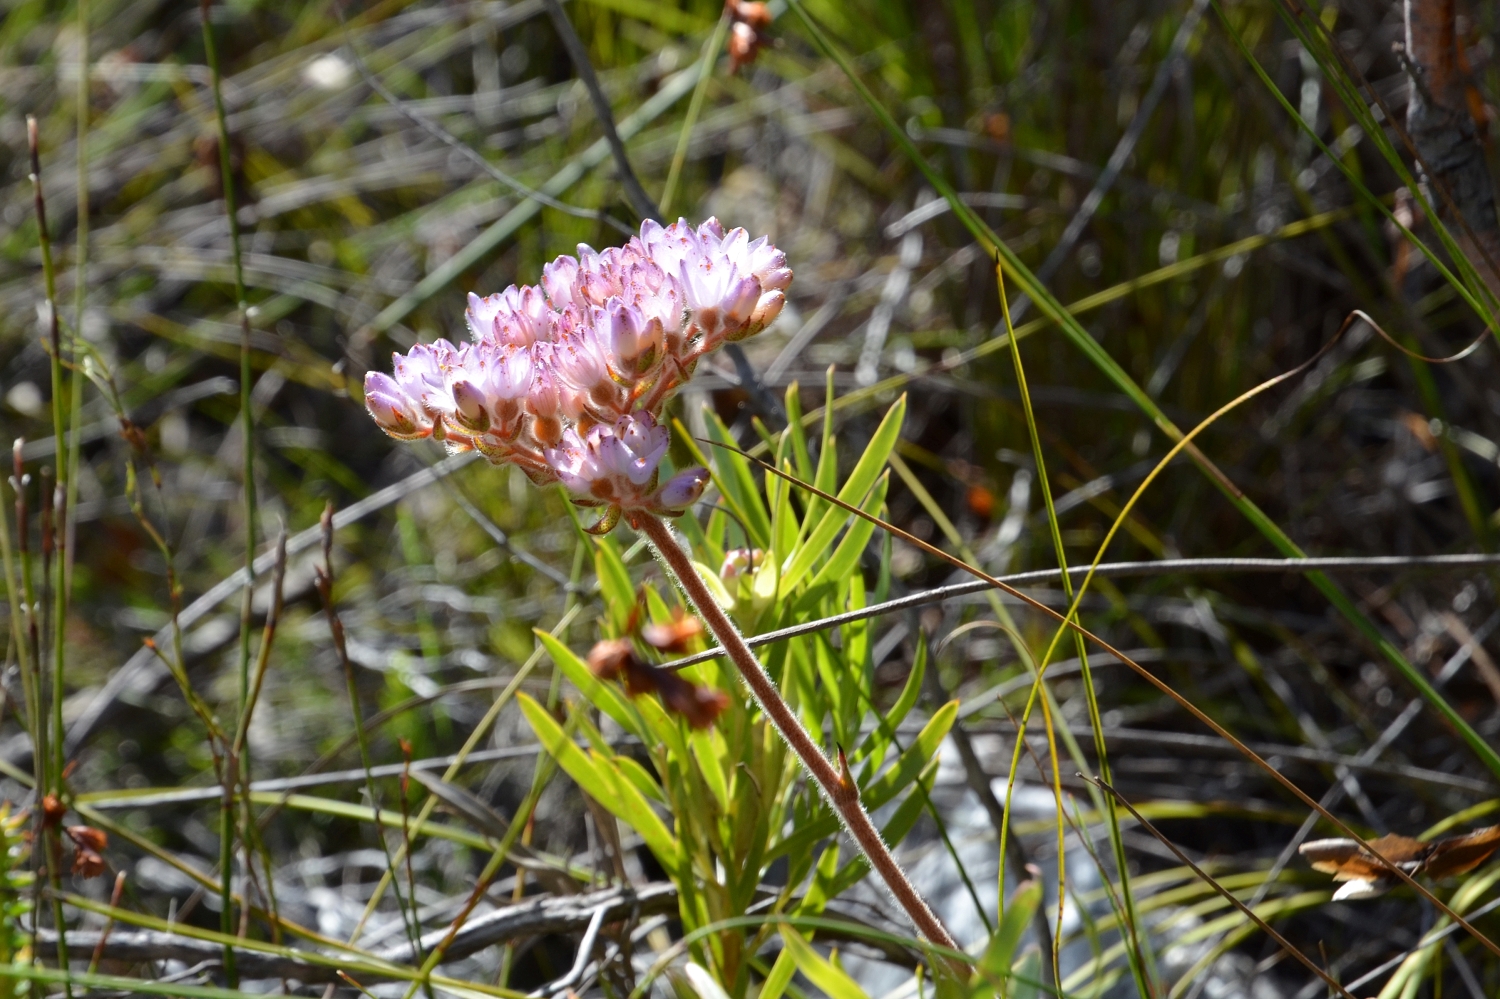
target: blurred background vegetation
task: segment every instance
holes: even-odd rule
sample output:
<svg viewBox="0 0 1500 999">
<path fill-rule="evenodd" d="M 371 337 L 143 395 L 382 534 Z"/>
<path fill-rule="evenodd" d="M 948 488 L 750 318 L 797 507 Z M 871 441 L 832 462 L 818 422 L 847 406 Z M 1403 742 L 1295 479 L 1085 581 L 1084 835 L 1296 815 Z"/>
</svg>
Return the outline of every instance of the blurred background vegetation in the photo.
<svg viewBox="0 0 1500 999">
<path fill-rule="evenodd" d="M 360 767 L 342 666 L 316 593 L 317 520 L 328 503 L 340 510 L 335 587 L 355 682 L 390 802 L 403 759 L 440 760 L 457 751 L 572 598 L 581 606 L 563 638 L 581 652 L 599 636 L 592 559 L 559 492 L 385 438 L 362 411 L 362 375 L 417 341 L 463 337 L 464 293 L 532 282 L 554 255 L 620 243 L 636 223 L 589 98 L 540 0 L 232 1 L 214 6 L 250 320 L 260 628 L 274 539 L 293 536 L 275 645 L 247 742 L 257 781 Z M 183 659 L 193 686 L 228 719 L 236 708 L 239 621 L 233 574 L 245 561 L 239 327 L 215 119 L 197 4 L 171 0 L 89 0 L 87 12 L 44 0 L 3 0 L 0 37 L 0 424 L 31 473 L 32 549 L 54 444 L 43 288 L 24 116 L 36 115 L 64 338 L 81 337 L 113 380 L 133 435 L 93 383 L 81 394 L 66 665 L 69 790 L 112 824 L 108 867 L 128 874 L 121 906 L 214 929 L 217 898 L 181 868 L 211 872 L 220 853 L 213 761 L 191 709 L 143 642 L 185 608 Z M 1178 425 L 1188 427 L 1237 394 L 1309 358 L 1357 308 L 1423 355 L 1452 354 L 1484 331 L 1484 322 L 1348 180 L 1353 175 L 1421 236 L 1431 227 L 1337 96 L 1325 61 L 1307 52 L 1275 1 L 807 0 L 806 7 L 924 156 Z M 832 365 L 845 456 L 857 453 L 899 390 L 910 399 L 887 509 L 895 524 L 999 573 L 1056 566 L 1009 351 L 991 262 L 792 12 L 778 3 L 750 61 L 716 57 L 697 97 L 702 60 L 724 42 L 713 1 L 571 0 L 564 9 L 588 50 L 642 186 L 676 213 L 772 235 L 797 275 L 783 317 L 744 352 L 706 364 L 675 410 L 700 433 L 707 405 L 748 445 L 785 425 L 785 387 L 797 382 L 814 409 Z M 1303 577 L 1218 572 L 1097 581 L 1082 615 L 1306 788 L 1363 832 L 1416 834 L 1468 808 L 1461 828 L 1500 807 L 1494 776 Z M 1490 550 L 1500 526 L 1500 373 L 1493 344 L 1441 368 L 1405 357 L 1359 326 L 1306 376 L 1231 413 L 1198 441 L 1229 478 L 1311 555 L 1410 556 Z M 1346 982 L 1412 949 L 1437 915 L 1410 890 L 1365 903 L 1328 905 L 1327 878 L 1281 856 L 1306 810 L 1145 683 L 1100 660 L 1095 673 L 1117 786 L 1240 896 L 1265 902 L 1283 933 Z M 1136 404 L 1046 322 L 1020 341 L 1069 562 L 1086 564 L 1128 495 L 1170 445 Z M 1489 743 L 1500 735 L 1494 575 L 1464 571 L 1368 570 L 1340 574 L 1341 586 Z M 1125 826 L 1164 995 L 1315 996 L 1327 989 L 1183 870 L 1155 839 Z M 963 724 L 987 776 L 1004 779 L 1029 674 L 978 598 L 880 622 L 869 662 L 882 696 L 894 700 L 926 635 L 939 677 L 920 711 L 964 697 Z M 348 938 L 387 862 L 369 822 L 342 806 L 364 802 L 362 776 L 305 789 L 328 803 L 268 813 L 262 833 L 282 914 L 331 937 Z M 1179 461 L 1147 495 L 1108 554 L 1109 560 L 1277 555 L 1192 464 Z M 929 816 L 908 845 L 910 861 L 966 944 L 985 935 L 955 862 L 972 857 L 994 916 L 995 831 L 958 758 L 946 751 L 932 795 L 956 847 L 945 851 Z M 1326 4 L 1313 13 L 1398 120 L 1410 97 L 1401 3 Z M 504 816 L 529 789 L 535 740 L 517 711 L 503 709 L 456 780 Z M 483 855 L 453 840 L 423 839 L 412 854 L 424 930 L 445 927 L 471 888 Z M 582 927 L 466 957 L 461 974 L 529 992 L 568 971 Z M 1459 933 L 1395 986 L 1405 995 L 1496 995 L 1500 959 Z M 1455 23 L 1484 158 L 1500 93 L 1493 4 L 1463 4 Z M 560 780 L 541 797 L 532 843 L 586 865 L 599 853 L 598 814 Z M 0 732 L 0 797 L 26 805 L 31 761 L 13 627 Z M 1043 872 L 1056 865 L 1048 782 L 1027 759 L 1015 801 L 1018 834 Z M 950 582 L 950 567 L 877 532 L 866 567 L 900 593 Z M 1061 725 L 1093 754 L 1077 660 L 1050 673 Z M 1087 911 L 1109 912 L 1098 877 L 1081 873 L 1064 976 L 1090 959 Z M 875 995 L 911 974 L 850 943 L 846 967 Z M 156 965 L 115 958 L 106 968 L 207 983 L 220 973 L 165 954 Z M 1256 76 L 1233 32 L 1339 161 L 1325 155 Z M 388 904 L 364 945 L 400 940 L 402 919 Z M 145 515 L 169 543 L 173 571 L 132 507 L 132 462 Z M 1013 606 L 1021 638 L 1044 645 L 1051 626 Z M 560 689 L 545 659 L 522 686 L 542 699 Z M 66 890 L 104 902 L 108 878 L 66 878 Z M 879 923 L 884 898 L 854 892 L 849 910 Z M 1129 975 L 1080 980 L 1129 993 Z M 100 928 L 102 916 L 69 908 L 78 928 Z M 1037 316 L 1011 289 L 1018 325 Z M 1063 786 L 1090 806 L 1065 760 Z M 661 572 L 637 551 L 636 576 Z"/>
</svg>

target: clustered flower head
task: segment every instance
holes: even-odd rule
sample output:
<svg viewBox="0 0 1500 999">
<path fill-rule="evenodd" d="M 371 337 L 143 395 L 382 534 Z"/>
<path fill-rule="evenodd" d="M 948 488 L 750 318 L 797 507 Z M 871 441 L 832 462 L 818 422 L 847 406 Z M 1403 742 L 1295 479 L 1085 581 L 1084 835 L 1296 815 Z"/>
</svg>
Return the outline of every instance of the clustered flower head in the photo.
<svg viewBox="0 0 1500 999">
<path fill-rule="evenodd" d="M 477 450 L 494 464 L 516 464 L 537 484 L 562 483 L 580 505 L 606 507 L 600 528 L 608 531 L 624 511 L 641 510 L 675 515 L 697 500 L 709 480 L 705 469 L 691 468 L 661 485 L 656 472 L 670 440 L 659 418 L 667 399 L 691 376 L 699 359 L 726 343 L 750 337 L 767 327 L 781 311 L 792 276 L 784 255 L 763 237 L 752 241 L 742 227 L 727 231 L 712 217 L 695 228 L 683 219 L 666 227 L 648 219 L 625 246 L 598 251 L 580 244 L 577 257 L 561 256 L 544 268 L 540 286 L 512 287 L 484 298 L 471 294 L 466 316 L 472 340 L 459 346 L 442 339 L 394 356 L 393 374 L 369 373 L 364 384 L 367 410 L 386 433 L 400 439 L 437 438 L 454 451 Z"/>
</svg>

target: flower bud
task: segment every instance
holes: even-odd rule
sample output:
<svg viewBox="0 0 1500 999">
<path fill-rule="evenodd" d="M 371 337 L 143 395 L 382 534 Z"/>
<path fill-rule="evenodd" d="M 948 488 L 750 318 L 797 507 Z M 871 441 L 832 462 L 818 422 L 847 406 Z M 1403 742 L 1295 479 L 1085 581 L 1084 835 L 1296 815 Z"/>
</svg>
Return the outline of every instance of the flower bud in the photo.
<svg viewBox="0 0 1500 999">
<path fill-rule="evenodd" d="M 727 551 L 719 573 L 721 579 L 727 583 L 760 567 L 764 557 L 764 551 L 760 549 L 737 548 Z"/>
<path fill-rule="evenodd" d="M 656 499 L 658 507 L 664 511 L 677 513 L 685 510 L 700 499 L 710 480 L 710 476 L 706 468 L 696 467 L 681 472 L 674 476 L 659 489 Z"/>
<path fill-rule="evenodd" d="M 378 373 L 372 372 L 367 375 L 365 390 L 365 402 L 367 410 L 376 422 L 388 435 L 400 439 L 419 439 L 431 434 L 431 423 L 415 414 L 406 400 L 397 395 L 382 391 L 376 379 L 391 380 Z"/>
<path fill-rule="evenodd" d="M 467 381 L 457 381 L 452 388 L 457 421 L 466 429 L 478 433 L 485 433 L 490 428 L 490 417 L 483 392 Z"/>
</svg>

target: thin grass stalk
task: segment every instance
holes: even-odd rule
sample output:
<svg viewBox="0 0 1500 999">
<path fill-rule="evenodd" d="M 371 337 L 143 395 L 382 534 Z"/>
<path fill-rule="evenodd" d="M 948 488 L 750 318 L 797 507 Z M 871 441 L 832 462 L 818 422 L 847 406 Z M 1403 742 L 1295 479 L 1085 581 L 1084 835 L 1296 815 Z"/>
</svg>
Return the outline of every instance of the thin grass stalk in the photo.
<svg viewBox="0 0 1500 999">
<path fill-rule="evenodd" d="M 529 823 L 537 803 L 557 768 L 550 755 L 544 749 L 539 752 L 531 789 L 517 810 L 511 823 L 480 874 L 474 888 L 464 906 L 452 922 L 448 932 L 422 963 L 418 976 L 411 983 L 402 999 L 412 999 L 419 987 L 430 987 L 429 981 L 431 973 L 441 961 L 448 948 L 484 896 L 521 832 Z M 571 739 L 574 733 L 571 722 L 565 729 L 565 737 Z"/>
<path fill-rule="evenodd" d="M 1118 363 L 1041 284 L 1010 247 L 958 197 L 951 185 L 935 170 L 855 72 L 847 58 L 835 48 L 805 10 L 801 0 L 787 0 L 821 50 L 835 61 L 892 139 L 952 208 L 956 216 L 988 253 L 997 254 L 1006 269 L 1047 318 L 1059 325 L 1069 340 L 1150 418 L 1158 430 L 1174 442 L 1183 440 L 1183 432 Z M 1346 621 L 1389 662 L 1445 720 L 1492 773 L 1500 777 L 1500 754 L 1426 679 L 1422 673 L 1336 583 L 1323 572 L 1307 576 Z M 1305 558 L 1305 551 L 1198 448 L 1189 445 L 1186 452 L 1242 515 L 1286 557 Z M 1335 164 L 1366 197 L 1409 238 L 1481 316 L 1487 312 L 1426 246 L 1393 218 L 1392 213 L 1334 158 Z M 1251 62 L 1276 97 L 1291 109 L 1259 64 Z M 1332 158 L 1332 152 L 1314 135 L 1314 141 Z M 1236 33 L 1236 43 L 1250 57 Z"/>
<path fill-rule="evenodd" d="M 40 171 L 38 126 L 35 117 L 27 116 L 27 131 L 30 172 L 44 281 L 46 341 L 48 345 L 52 395 L 51 406 L 55 435 L 61 435 L 64 427 L 64 406 L 60 327 L 56 299 L 56 277 Z M 44 558 L 44 578 L 48 567 L 45 560 L 52 550 L 55 539 L 51 538 L 49 509 L 52 497 L 47 494 L 45 480 L 42 484 L 43 532 L 41 542 Z M 48 781 L 38 785 L 40 793 L 60 793 L 61 750 L 50 752 L 47 769 Z M 66 442 L 58 436 L 56 456 L 61 467 L 66 455 Z M 60 658 L 62 649 L 55 633 L 52 637 L 55 655 Z M 54 673 L 60 673 L 59 664 L 54 658 Z M 57 684 L 54 676 L 53 699 L 57 694 Z M 40 661 L 40 644 L 35 648 Z M 20 454 L 18 450 L 15 456 L 19 463 Z"/>
<path fill-rule="evenodd" d="M 272 861 L 256 831 L 251 794 L 251 778 L 246 767 L 239 765 L 245 756 L 249 731 L 255 709 L 259 701 L 280 619 L 284 608 L 284 584 L 287 556 L 287 534 L 284 526 L 278 536 L 272 573 L 271 598 L 253 673 L 251 688 L 236 725 L 233 744 L 227 754 L 231 783 L 239 782 L 240 790 L 241 846 L 246 877 L 252 882 L 257 882 L 252 856 L 259 852 L 266 876 L 265 884 L 256 886 L 263 892 L 267 907 L 274 915 L 278 910 L 275 895 Z M 238 935 L 243 938 L 248 935 L 251 907 L 247 904 L 242 907 Z M 249 898 L 248 884 L 243 897 Z"/>
<path fill-rule="evenodd" d="M 411 817 L 408 797 L 410 784 L 411 746 L 406 740 L 402 740 L 401 745 L 404 761 L 404 767 L 399 784 L 399 797 L 401 816 L 401 849 L 405 852 L 404 865 L 407 878 L 408 896 L 414 908 L 416 906 L 417 892 L 414 873 L 413 856 L 414 849 L 411 833 Z M 420 935 L 413 943 L 413 955 L 420 955 Z M 521 884 L 521 871 L 517 869 L 517 886 Z"/>
<path fill-rule="evenodd" d="M 997 288 L 1033 455 L 1039 490 L 1042 495 L 1065 596 L 1072 603 L 1074 595 L 1067 558 L 1019 346 L 1012 323 L 1003 270 L 996 262 Z M 1127 951 L 1139 996 L 1148 999 L 1155 994 L 1143 951 L 1123 840 L 1113 797 L 1096 792 L 1096 804 L 1104 813 L 1120 882 L 1130 946 Z M 1080 662 L 1087 707 L 1093 731 L 1098 772 L 1105 781 L 1111 780 L 1102 720 L 1085 641 L 1081 634 L 1073 632 L 1076 654 Z M 1032 696 L 1019 721 L 1016 738 L 1018 747 L 1025 739 L 1025 727 L 1037 685 L 1041 685 L 1050 657 L 1046 655 L 1037 665 Z M 1059 887 L 1059 925 L 1053 952 L 1055 982 L 1060 980 L 1059 955 L 1063 890 Z M 1060 878 L 1064 867 L 1060 845 L 1058 866 Z M 1000 869 L 1002 881 L 1000 904 L 1004 905 L 1003 864 Z M 1044 702 L 1044 712 L 1050 728 L 1052 714 Z M 1005 808 L 1010 809 L 1011 796 L 1007 794 Z M 1013 787 L 1014 763 L 1008 785 Z M 1008 822 L 1000 836 L 1008 832 Z"/>
<path fill-rule="evenodd" d="M 993 934 L 995 928 L 981 902 L 976 889 L 952 841 L 946 822 L 933 801 L 925 785 L 920 780 L 915 782 L 911 793 L 920 796 L 923 806 L 933 821 L 945 850 L 953 861 L 960 878 L 983 924 L 987 935 Z M 878 731 L 888 739 L 898 755 L 906 751 L 896 731 L 878 708 L 862 685 L 855 685 L 855 693 L 868 711 Z M 926 644 L 927 636 L 921 631 L 920 622 L 913 621 L 911 631 L 919 642 Z M 928 677 L 934 677 L 936 666 L 928 656 Z M 955 729 L 959 726 L 955 720 Z"/>
<path fill-rule="evenodd" d="M 109 936 L 115 924 L 115 919 L 112 915 L 106 918 L 106 922 L 100 934 L 87 969 L 88 974 L 96 973 L 104 951 Z M 117 874 L 111 894 L 109 905 L 111 909 L 119 908 L 127 875 L 125 871 L 121 870 Z"/>
<path fill-rule="evenodd" d="M 65 427 L 60 327 L 56 301 L 56 279 L 41 180 L 38 129 L 35 117 L 27 116 L 27 131 L 30 171 L 44 279 L 47 331 L 50 356 L 53 419 L 59 474 L 63 474 L 66 445 L 62 437 Z M 54 559 L 58 578 L 54 593 L 53 674 L 51 705 L 52 747 L 43 732 L 47 724 L 39 704 L 32 733 L 34 754 L 44 759 L 37 788 L 37 815 L 43 817 L 42 796 L 51 793 L 60 801 L 63 797 L 62 708 L 64 685 L 64 648 L 62 639 L 66 614 L 65 589 L 62 585 L 62 558 Z M 51 885 L 54 925 L 59 936 L 58 953 L 59 966 L 66 972 L 69 968 L 65 937 L 66 926 L 61 898 L 61 834 L 58 823 L 44 823 L 48 880 Z M 39 702 L 42 687 L 39 634 L 36 623 L 36 611 L 31 612 L 31 632 L 34 657 L 34 683 Z M 50 529 L 54 524 L 43 523 L 44 577 L 48 569 L 45 556 L 55 549 L 55 539 Z M 24 486 L 24 477 L 20 473 L 20 446 L 14 451 L 18 478 Z M 35 606 L 33 586 L 28 585 L 28 604 Z M 72 984 L 65 979 L 65 993 L 72 999 Z M 49 504 L 44 485 L 43 506 Z M 23 532 L 25 518 L 18 516 Z"/>
<path fill-rule="evenodd" d="M 1048 721 L 1049 745 L 1054 764 L 1054 793 L 1058 808 L 1060 900 L 1066 887 L 1065 870 L 1062 866 L 1065 815 L 1056 750 L 1056 738 L 1059 732 L 1075 764 L 1081 764 L 1084 759 L 1081 748 L 1068 728 L 1052 728 L 1050 721 L 1059 708 L 1049 687 L 1041 682 L 1044 715 Z M 899 454 L 892 453 L 888 460 L 904 483 L 966 561 L 977 563 L 978 559 L 951 521 Z M 1033 676 L 1033 689 L 1040 680 L 1033 657 L 1009 613 L 994 591 L 985 593 L 1001 631 L 1007 636 Z M 1052 965 L 1044 968 L 1044 977 L 1049 976 L 1055 981 L 1059 972 L 1056 949 L 1060 946 L 1062 910 L 1059 906 L 1059 927 L 1056 934 L 1049 928 L 1038 937 L 1048 942 L 1046 951 L 1055 958 Z M 995 823 L 999 850 L 1002 862 L 1014 841 L 1009 836 L 1008 807 L 1001 807 L 1000 821 Z M 1003 861 L 997 873 L 998 911 L 1003 919 L 1005 900 L 1005 873 Z M 1008 787 L 1013 790 L 1018 756 L 1012 759 Z M 1039 907 L 1037 923 L 1046 924 L 1045 912 Z M 1039 769 L 1046 784 L 1045 770 Z M 1016 744 L 1017 753 L 1022 743 L 1018 740 Z"/>
<path fill-rule="evenodd" d="M 3 565 L 9 613 L 10 644 L 15 648 L 22 685 L 24 725 L 33 739 L 33 792 L 39 804 L 43 786 L 43 758 L 35 744 L 37 693 L 32 666 L 33 661 L 27 626 L 21 609 L 22 598 L 16 574 L 16 557 L 11 547 L 9 518 L 5 511 L 5 503 L 0 500 L 0 561 Z M 37 952 L 39 893 L 40 878 L 36 877 L 37 859 L 33 849 L 30 860 L 34 888 L 27 926 L 32 954 Z M 16 493 L 16 503 L 18 514 L 24 509 L 24 496 L 19 478 L 10 478 L 10 482 Z M 33 820 L 33 842 L 41 829 L 34 813 Z M 24 518 L 19 518 L 21 532 L 24 536 Z M 33 984 L 33 993 L 37 992 L 39 987 Z"/>
<path fill-rule="evenodd" d="M 372 771 L 373 767 L 353 663 L 348 656 L 344 629 L 333 598 L 332 544 L 333 540 L 333 505 L 331 500 L 325 507 L 322 517 L 324 565 L 315 567 L 316 586 L 321 598 L 337 656 L 343 669 L 362 764 L 366 778 L 366 788 L 374 818 L 375 832 L 386 861 L 386 873 L 395 895 L 403 926 L 415 954 L 420 954 L 420 931 L 415 910 L 416 904 L 415 895 L 403 898 L 396 872 L 399 866 L 390 849 L 381 821 L 379 796 Z"/>
<path fill-rule="evenodd" d="M 1008 813 L 996 797 L 990 784 L 990 778 L 976 752 L 962 719 L 956 719 L 950 733 L 965 771 L 966 780 L 984 808 L 996 833 L 997 844 L 1001 844 L 999 861 L 1003 866 L 1007 861 L 1015 864 L 1018 883 L 1026 879 L 1031 862 L 1020 837 L 1004 838 L 1001 831 L 1010 821 Z M 1037 908 L 1032 927 L 1043 949 L 1049 953 L 1053 950 L 1052 930 L 1042 907 Z M 928 679 L 943 697 L 949 696 L 937 674 L 935 654 L 931 660 L 933 667 Z M 1004 905 L 1004 873 L 999 876 L 999 907 Z M 1010 715 L 1002 697 L 996 702 Z M 1011 635 L 1013 642 L 1021 642 L 1020 635 Z M 1043 964 L 1044 978 L 1051 970 Z M 928 638 L 924 633 L 919 639 L 926 644 Z M 1013 631 L 1004 624 L 1001 629 Z M 1057 982 L 1051 981 L 1048 986 L 1055 986 Z"/>
<path fill-rule="evenodd" d="M 463 767 L 465 761 L 487 734 L 502 709 L 523 681 L 541 660 L 545 654 L 545 648 L 538 643 L 532 654 L 502 691 L 474 729 L 456 755 L 454 762 L 444 773 L 443 780 L 451 781 Z M 366 923 L 375 910 L 391 880 L 390 872 L 385 872 L 375 888 L 360 918 L 350 936 L 349 942 L 352 946 L 362 934 Z M 438 798 L 429 792 L 422 807 L 412 821 L 411 838 L 415 839 L 423 833 L 427 821 L 438 805 Z M 578 589 L 574 586 L 569 588 L 570 600 L 561 618 L 551 632 L 555 637 L 563 634 L 579 612 L 581 605 L 577 601 Z M 573 577 L 575 584 L 581 570 L 582 561 L 575 561 Z M 406 857 L 404 845 L 397 850 L 396 861 L 403 862 Z"/>
<path fill-rule="evenodd" d="M 240 377 L 241 432 L 244 505 L 245 584 L 241 604 L 239 647 L 239 693 L 242 706 L 248 701 L 253 591 L 255 574 L 256 506 L 254 471 L 254 420 L 251 395 L 251 332 L 241 256 L 229 131 L 222 93 L 222 74 L 210 13 L 210 0 L 200 0 L 200 14 L 217 130 L 221 178 L 229 235 L 231 260 L 241 332 Z M 232 907 L 233 822 L 228 811 L 220 818 L 226 825 L 221 834 L 221 928 L 229 934 L 234 926 Z M 225 976 L 232 987 L 237 983 L 232 948 L 225 946 Z M 232 806 L 233 788 L 225 787 L 226 809 Z M 248 771 L 249 759 L 241 760 L 241 767 Z"/>
<path fill-rule="evenodd" d="M 724 649 L 765 714 L 833 806 L 865 856 L 919 932 L 933 944 L 950 949 L 957 944 L 897 862 L 862 805 L 856 785 L 840 752 L 838 769 L 831 763 L 778 692 L 774 683 L 698 575 L 690 559 L 677 542 L 667 524 L 653 513 L 636 513 L 632 525 L 645 536 Z"/>
<path fill-rule="evenodd" d="M 1357 999 L 1341 984 L 1287 940 L 1249 907 L 1189 858 L 1161 833 L 1122 795 L 1111 785 L 1100 777 L 1088 778 L 1081 774 L 1079 776 L 1102 788 L 1119 801 L 1141 825 L 1148 832 L 1166 847 L 1176 858 L 1250 920 L 1279 946 L 1319 977 L 1329 988 L 1347 999 Z"/>
<path fill-rule="evenodd" d="M 601 87 L 586 48 L 558 0 L 543 0 L 543 4 L 580 80 L 588 93 L 616 166 L 619 181 L 631 207 L 642 218 L 652 217 L 657 213 L 656 206 L 644 190 L 630 162 L 623 143 L 615 124 L 611 107 Z"/>
<path fill-rule="evenodd" d="M 659 213 L 663 222 L 669 218 L 690 144 L 692 133 L 698 120 L 712 73 L 728 33 L 731 18 L 728 9 L 722 14 L 704 48 L 700 73 L 681 128 L 661 197 Z"/>
<path fill-rule="evenodd" d="M 82 379 L 77 366 L 81 360 L 78 345 L 82 340 L 87 297 L 87 271 L 90 229 L 90 203 L 88 141 L 90 121 L 90 52 L 89 48 L 90 0 L 78 0 L 77 16 L 78 20 L 80 72 L 76 94 L 76 165 L 77 173 L 74 269 L 75 274 L 73 346 L 71 353 L 73 368 L 68 378 L 71 400 L 66 487 L 63 524 L 65 573 L 63 582 L 66 599 L 71 601 L 76 529 L 73 511 L 77 504 L 81 442 L 71 438 L 82 421 Z"/>
<path fill-rule="evenodd" d="M 1484 279 L 1429 200 L 1423 188 L 1435 191 L 1452 213 L 1455 223 L 1483 258 L 1492 275 L 1500 276 L 1493 258 L 1456 203 L 1439 173 L 1431 168 L 1402 122 L 1379 92 L 1346 57 L 1327 26 L 1317 17 L 1306 17 L 1307 11 L 1282 1 L 1277 6 L 1278 13 L 1312 57 L 1345 106 L 1390 165 L 1430 221 L 1441 244 L 1464 281 L 1463 289 L 1484 305 L 1475 309 L 1498 337 L 1500 326 L 1495 325 L 1497 300 L 1491 284 Z M 1423 185 L 1418 183 L 1384 131 L 1392 128 L 1426 176 Z M 1376 119 L 1371 109 L 1360 96 L 1355 80 L 1371 95 L 1373 105 L 1381 111 L 1384 119 Z M 1414 87 L 1424 86 L 1411 72 L 1409 53 L 1401 52 Z M 1221 7 L 1214 4 L 1222 22 L 1234 33 Z M 1294 116 L 1301 128 L 1308 129 L 1298 114 Z"/>
</svg>

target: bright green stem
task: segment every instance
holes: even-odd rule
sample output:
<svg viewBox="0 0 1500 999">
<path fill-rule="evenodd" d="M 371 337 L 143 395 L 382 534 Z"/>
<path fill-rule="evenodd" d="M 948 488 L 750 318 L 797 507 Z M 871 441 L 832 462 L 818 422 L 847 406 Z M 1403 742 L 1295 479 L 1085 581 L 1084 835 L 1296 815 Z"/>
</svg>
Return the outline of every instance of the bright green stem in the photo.
<svg viewBox="0 0 1500 999">
<path fill-rule="evenodd" d="M 211 88 L 217 128 L 221 177 L 230 241 L 232 269 L 241 328 L 240 389 L 244 495 L 245 583 L 242 597 L 239 644 L 239 688 L 241 708 L 248 698 L 254 570 L 256 505 L 253 462 L 254 450 L 254 423 L 251 400 L 250 322 L 243 275 L 229 133 L 222 95 L 220 64 L 210 17 L 210 0 L 199 0 L 206 57 L 211 76 Z M 226 803 L 221 819 L 221 930 L 230 935 L 236 930 L 232 908 L 233 823 L 232 818 L 232 787 L 226 786 Z M 232 988 L 237 982 L 233 949 L 225 946 L 225 976 Z M 248 775 L 248 754 L 238 764 Z"/>
<path fill-rule="evenodd" d="M 950 184 L 929 163 L 906 134 L 864 84 L 844 55 L 836 49 L 806 12 L 800 0 L 788 0 L 818 46 L 837 63 L 891 137 L 934 188 L 948 202 L 955 215 L 1036 304 L 1041 313 L 1060 327 L 1064 335 L 1155 423 L 1158 429 L 1174 444 L 1185 435 L 1104 348 L 1076 320 L 999 237 L 958 196 Z M 1500 755 L 1441 695 L 1428 680 L 1324 572 L 1310 572 L 1307 577 L 1360 635 L 1379 651 L 1434 710 L 1438 712 L 1493 773 L 1500 777 Z M 1271 518 L 1233 484 L 1197 447 L 1188 447 L 1190 457 L 1249 522 L 1285 557 L 1303 558 L 1307 555 Z M 1467 294 L 1459 283 L 1460 294 Z"/>
</svg>

